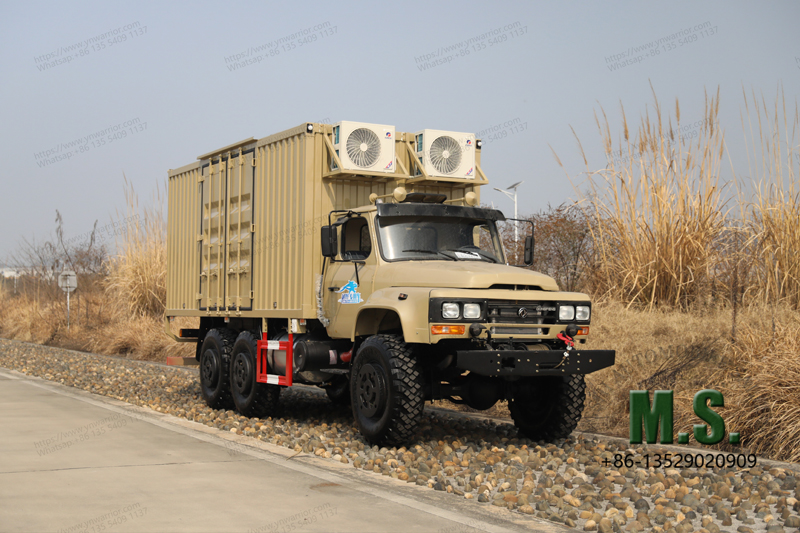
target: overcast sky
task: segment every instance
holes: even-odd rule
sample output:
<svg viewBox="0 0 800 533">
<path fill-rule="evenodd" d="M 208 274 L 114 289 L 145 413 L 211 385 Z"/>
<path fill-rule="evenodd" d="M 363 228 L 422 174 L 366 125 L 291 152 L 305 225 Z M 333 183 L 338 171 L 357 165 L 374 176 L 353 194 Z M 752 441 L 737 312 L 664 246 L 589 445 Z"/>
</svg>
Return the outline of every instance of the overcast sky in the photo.
<svg viewBox="0 0 800 533">
<path fill-rule="evenodd" d="M 483 133 L 482 166 L 493 186 L 504 187 L 521 180 L 519 210 L 526 214 L 575 197 L 574 191 L 550 152 L 551 145 L 574 174 L 582 169 L 570 125 L 578 133 L 596 168 L 605 165 L 592 112 L 602 105 L 616 126 L 622 101 L 630 121 L 652 104 L 650 81 L 666 108 L 680 98 L 683 125 L 702 119 L 704 91 L 721 90 L 720 116 L 730 150 L 744 149 L 739 121 L 743 86 L 773 99 L 780 82 L 792 107 L 800 91 L 800 3 L 793 1 L 763 2 L 360 2 L 75 2 L 0 2 L 0 145 L 2 152 L 0 207 L 0 263 L 22 237 L 42 239 L 53 233 L 56 208 L 64 215 L 66 239 L 89 232 L 96 219 L 102 227 L 124 204 L 123 172 L 144 200 L 166 179 L 167 170 L 193 162 L 198 155 L 251 136 L 258 138 L 310 121 L 350 120 L 394 125 L 402 132 L 426 128 Z M 485 186 L 481 200 L 513 213 L 511 200 Z M 231 57 L 247 52 L 257 61 L 248 65 Z"/>
</svg>

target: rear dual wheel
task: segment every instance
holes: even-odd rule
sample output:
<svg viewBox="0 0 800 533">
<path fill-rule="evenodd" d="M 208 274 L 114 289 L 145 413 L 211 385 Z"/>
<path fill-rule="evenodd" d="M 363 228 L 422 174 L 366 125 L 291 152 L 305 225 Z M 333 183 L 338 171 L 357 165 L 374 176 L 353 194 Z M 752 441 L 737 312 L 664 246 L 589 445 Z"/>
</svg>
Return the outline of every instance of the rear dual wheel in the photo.
<svg viewBox="0 0 800 533">
<path fill-rule="evenodd" d="M 232 398 L 238 412 L 246 417 L 262 417 L 272 415 L 278 407 L 281 387 L 277 385 L 266 384 L 257 382 L 257 337 L 248 331 L 244 331 L 238 335 L 232 350 L 230 373 L 230 386 Z"/>
<path fill-rule="evenodd" d="M 238 412 L 247 417 L 259 417 L 271 415 L 278 406 L 281 386 L 263 384 L 256 381 L 256 371 L 257 337 L 249 331 L 242 332 L 237 336 L 235 332 L 227 329 L 212 329 L 207 334 L 201 348 L 200 363 L 200 371 L 201 393 L 208 406 L 215 409 L 228 409 L 234 406 Z"/>
</svg>

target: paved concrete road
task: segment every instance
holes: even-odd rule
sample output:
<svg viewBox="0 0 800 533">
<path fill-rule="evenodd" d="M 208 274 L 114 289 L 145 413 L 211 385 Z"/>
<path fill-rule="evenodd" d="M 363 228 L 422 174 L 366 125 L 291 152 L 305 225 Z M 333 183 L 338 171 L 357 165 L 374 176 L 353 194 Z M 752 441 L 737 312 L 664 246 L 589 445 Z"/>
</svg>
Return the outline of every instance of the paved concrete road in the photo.
<svg viewBox="0 0 800 533">
<path fill-rule="evenodd" d="M 295 531 L 389 532 L 564 531 L 557 526 L 511 513 L 354 469 L 351 465 L 344 465 L 282 448 L 86 392 L 0 369 L 0 531 L 87 531 L 91 532 L 168 531 L 290 532 Z"/>
</svg>

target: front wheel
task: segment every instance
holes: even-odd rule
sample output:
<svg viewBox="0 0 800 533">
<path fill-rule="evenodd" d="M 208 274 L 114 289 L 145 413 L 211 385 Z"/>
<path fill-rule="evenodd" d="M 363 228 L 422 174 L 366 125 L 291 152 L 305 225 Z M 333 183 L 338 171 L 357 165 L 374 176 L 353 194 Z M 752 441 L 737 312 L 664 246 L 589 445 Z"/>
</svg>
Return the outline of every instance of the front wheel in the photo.
<svg viewBox="0 0 800 533">
<path fill-rule="evenodd" d="M 582 414 L 585 398 L 585 383 L 583 375 L 547 376 L 520 379 L 513 384 L 511 401 L 509 403 L 509 409 L 516 426 L 523 435 L 533 440 L 554 440 L 568 437 L 577 426 Z"/>
<path fill-rule="evenodd" d="M 422 373 L 411 349 L 400 335 L 383 335 L 370 336 L 359 348 L 351 371 L 350 388 L 354 418 L 362 435 L 372 444 L 401 444 L 412 436 L 422 414 L 424 399 Z"/>
<path fill-rule="evenodd" d="M 257 339 L 250 331 L 244 331 L 238 335 L 232 350 L 231 365 L 230 370 L 231 394 L 238 413 L 248 417 L 261 417 L 273 414 L 278 406 L 281 387 L 257 382 Z"/>
</svg>

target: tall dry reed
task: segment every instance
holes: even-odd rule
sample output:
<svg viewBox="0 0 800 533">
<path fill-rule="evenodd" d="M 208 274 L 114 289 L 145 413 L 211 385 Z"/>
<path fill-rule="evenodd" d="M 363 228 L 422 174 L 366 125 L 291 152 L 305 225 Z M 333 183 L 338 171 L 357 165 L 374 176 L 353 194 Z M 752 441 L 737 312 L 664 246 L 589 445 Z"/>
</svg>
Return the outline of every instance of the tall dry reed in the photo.
<svg viewBox="0 0 800 533">
<path fill-rule="evenodd" d="M 139 212 L 139 197 L 125 178 L 125 194 L 128 220 L 135 220 L 136 224 L 129 224 L 122 236 L 116 240 L 116 254 L 110 258 L 106 289 L 111 302 L 117 306 L 118 310 L 132 318 L 142 316 L 159 317 L 163 316 L 166 300 L 166 224 L 163 210 L 164 200 L 161 189 L 156 189 L 153 200 L 143 210 L 142 216 L 136 216 Z"/>
<path fill-rule="evenodd" d="M 188 344 L 175 342 L 164 333 L 164 315 L 166 299 L 166 224 L 164 213 L 164 192 L 157 188 L 150 202 L 140 211 L 138 196 L 130 183 L 125 180 L 126 216 L 118 215 L 119 220 L 135 220 L 137 224 L 130 224 L 116 241 L 116 252 L 109 257 L 108 273 L 105 285 L 105 294 L 110 307 L 110 320 L 103 330 L 91 338 L 90 348 L 101 353 L 126 354 L 139 358 L 163 361 L 169 355 L 194 356 L 194 347 Z M 178 326 L 197 327 L 197 319 L 180 319 Z"/>
<path fill-rule="evenodd" d="M 593 291 L 597 295 L 645 306 L 650 309 L 660 306 L 686 308 L 705 295 L 711 281 L 710 275 L 722 252 L 717 245 L 724 230 L 727 211 L 720 175 L 720 163 L 724 147 L 724 136 L 718 125 L 719 90 L 715 96 L 706 97 L 703 123 L 696 140 L 689 140 L 675 133 L 680 130 L 680 106 L 676 99 L 674 114 L 675 130 L 670 116 L 666 116 L 654 92 L 654 117 L 647 111 L 632 135 L 622 108 L 622 134 L 616 150 L 606 112 L 601 109 L 602 121 L 595 113 L 595 119 L 609 163 L 605 169 L 593 170 L 578 140 L 588 177 L 588 192 L 578 192 L 589 219 L 595 257 Z"/>
<path fill-rule="evenodd" d="M 742 116 L 742 126 L 748 151 L 748 175 L 741 181 L 753 183 L 757 186 L 752 202 L 741 202 L 749 207 L 746 215 L 752 230 L 752 237 L 756 250 L 754 274 L 756 279 L 751 296 L 763 302 L 786 302 L 795 309 L 800 308 L 800 262 L 797 258 L 800 253 L 800 148 L 798 137 L 800 126 L 800 115 L 796 101 L 793 114 L 787 111 L 784 92 L 781 86 L 772 105 L 768 105 L 763 96 L 759 99 L 753 92 L 749 98 L 744 92 L 745 112 Z M 744 172 L 734 173 L 738 177 L 743 177 Z"/>
</svg>

